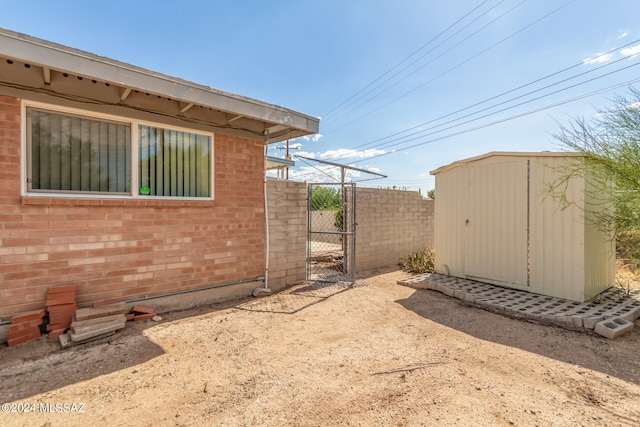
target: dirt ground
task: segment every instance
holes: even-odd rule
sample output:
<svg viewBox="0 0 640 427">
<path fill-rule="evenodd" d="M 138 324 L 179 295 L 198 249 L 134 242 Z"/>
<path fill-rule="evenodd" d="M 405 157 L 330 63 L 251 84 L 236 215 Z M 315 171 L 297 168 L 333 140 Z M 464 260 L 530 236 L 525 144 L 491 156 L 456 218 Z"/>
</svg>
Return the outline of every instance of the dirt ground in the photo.
<svg viewBox="0 0 640 427">
<path fill-rule="evenodd" d="M 640 320 L 632 333 L 614 340 L 509 318 L 472 307 L 433 291 L 412 289 L 395 284 L 407 274 L 399 271 L 376 271 L 355 287 L 301 285 L 271 296 L 167 314 L 161 322 L 129 323 L 126 329 L 109 338 L 63 350 L 46 338 L 10 348 L 0 347 L 0 402 L 12 402 L 2 408 L 21 412 L 0 412 L 0 426 L 125 426 L 135 425 L 182 426 L 294 425 L 299 426 L 336 425 L 373 426 L 468 425 L 565 426 L 640 426 Z"/>
</svg>

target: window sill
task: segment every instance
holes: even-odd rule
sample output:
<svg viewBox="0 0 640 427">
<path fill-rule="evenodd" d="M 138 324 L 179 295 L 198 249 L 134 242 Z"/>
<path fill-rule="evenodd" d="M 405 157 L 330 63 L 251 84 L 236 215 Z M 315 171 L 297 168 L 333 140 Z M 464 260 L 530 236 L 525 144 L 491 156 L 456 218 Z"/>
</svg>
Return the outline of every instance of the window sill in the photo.
<svg viewBox="0 0 640 427">
<path fill-rule="evenodd" d="M 146 207 L 211 207 L 215 205 L 215 201 L 210 199 L 204 200 L 171 200 L 135 198 L 84 198 L 62 197 L 54 197 L 35 195 L 21 196 L 21 201 L 22 205 L 42 205 L 69 206 L 103 206 Z"/>
</svg>

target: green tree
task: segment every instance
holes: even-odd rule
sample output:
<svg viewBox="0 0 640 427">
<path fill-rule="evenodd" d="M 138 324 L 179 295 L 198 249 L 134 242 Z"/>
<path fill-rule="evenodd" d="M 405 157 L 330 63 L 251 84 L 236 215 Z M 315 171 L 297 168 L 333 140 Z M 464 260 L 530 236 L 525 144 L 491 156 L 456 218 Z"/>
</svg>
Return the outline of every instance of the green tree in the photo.
<svg viewBox="0 0 640 427">
<path fill-rule="evenodd" d="M 611 199 L 602 203 L 613 203 L 613 209 L 598 209 L 599 215 L 595 216 L 597 225 L 607 230 L 614 231 L 618 244 L 619 256 L 634 259 L 637 263 L 640 258 L 640 185 L 640 91 L 632 87 L 628 96 L 617 95 L 612 101 L 612 106 L 597 111 L 597 115 L 588 121 L 583 118 L 573 118 L 568 126 L 561 126 L 560 132 L 553 137 L 570 151 L 581 153 L 584 157 L 563 174 L 563 181 L 572 176 L 587 176 L 598 184 L 612 190 Z M 553 183 L 557 191 L 561 183 Z"/>
<path fill-rule="evenodd" d="M 429 191 L 428 189 L 427 195 L 429 198 L 434 199 L 435 199 L 435 189 L 430 189 Z"/>
<path fill-rule="evenodd" d="M 315 185 L 312 190 L 311 199 L 311 210 L 337 210 L 341 208 L 342 204 L 342 195 L 339 187 L 333 186 Z"/>
</svg>

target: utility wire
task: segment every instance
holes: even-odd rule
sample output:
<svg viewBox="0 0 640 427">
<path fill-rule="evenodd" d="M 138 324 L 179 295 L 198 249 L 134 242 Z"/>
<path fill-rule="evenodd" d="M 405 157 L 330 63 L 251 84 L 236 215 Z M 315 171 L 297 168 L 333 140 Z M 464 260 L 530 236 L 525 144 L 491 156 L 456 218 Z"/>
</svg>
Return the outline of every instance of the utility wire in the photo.
<svg viewBox="0 0 640 427">
<path fill-rule="evenodd" d="M 409 150 L 420 146 L 479 130 L 509 121 L 559 106 L 587 98 L 596 95 L 604 93 L 640 82 L 640 78 L 638 79 L 632 80 L 582 95 L 561 101 L 511 116 L 478 126 L 425 141 L 418 143 L 389 152 L 370 157 L 370 158 L 353 161 L 352 163 L 357 163 L 397 153 L 397 152 Z"/>
<path fill-rule="evenodd" d="M 443 72 L 424 83 L 380 106 L 337 128 L 330 132 L 324 132 L 325 135 L 335 132 L 349 126 L 366 117 L 386 107 L 411 94 L 460 67 L 482 55 L 520 33 L 550 16 L 554 14 L 575 1 L 576 0 L 571 0 L 534 21 L 524 27 L 502 39 L 476 54 L 468 58 Z M 425 65 L 412 73 L 413 74 L 428 64 Z M 515 6 L 515 7 L 519 6 L 521 3 Z"/>
<path fill-rule="evenodd" d="M 417 139 L 419 137 L 408 139 L 406 138 L 424 133 L 461 120 L 467 118 L 474 116 L 525 97 L 566 82 L 622 61 L 630 59 L 628 57 L 624 57 L 609 63 L 565 79 L 560 81 L 506 100 L 467 114 L 412 133 L 403 137 L 394 139 L 371 146 L 371 148 L 384 148 L 396 145 L 391 143 L 398 141 L 401 143 Z M 461 125 L 505 111 L 543 98 L 593 81 L 625 70 L 635 66 L 640 65 L 640 63 L 635 63 L 610 72 L 554 91 L 493 112 L 458 124 L 442 130 L 451 129 L 453 127 Z M 429 135 L 442 131 L 443 130 L 426 134 Z"/>
<path fill-rule="evenodd" d="M 640 65 L 640 61 L 635 63 L 615 70 L 554 91 L 493 112 L 458 123 L 445 128 L 433 131 L 419 136 L 413 136 L 451 123 L 456 122 L 464 118 L 476 115 L 524 96 L 517 97 L 510 100 L 483 109 L 432 127 L 383 144 L 385 149 L 396 147 L 400 148 L 392 151 L 386 152 L 363 159 L 353 161 L 349 163 L 358 163 L 385 156 L 400 151 L 404 151 L 422 145 L 477 130 L 547 109 L 582 99 L 605 92 L 640 81 L 640 79 L 620 84 L 581 96 L 558 102 L 542 108 L 532 110 L 526 113 L 518 114 L 505 119 L 498 120 L 487 125 L 483 125 L 459 132 L 436 138 L 406 147 L 400 147 L 402 145 L 429 136 L 457 128 L 462 126 L 527 104 L 559 93 L 594 81 Z M 565 81 L 604 67 L 604 65 L 596 69 L 585 72 L 571 78 L 565 80 Z M 614 62 L 619 62 L 629 58 L 625 57 Z M 546 88 L 556 85 L 558 83 L 546 86 Z M 529 94 L 540 91 L 536 90 L 529 93 Z M 406 139 L 409 135 L 415 137 Z M 307 175 L 303 174 L 297 177 Z"/>
<path fill-rule="evenodd" d="M 376 94 L 373 95 L 359 104 L 354 106 L 337 119 L 333 121 L 336 121 L 344 117 L 348 114 L 368 103 L 402 82 L 419 71 L 423 69 L 462 44 L 477 34 L 508 14 L 528 0 L 523 0 L 519 3 L 470 34 L 446 50 L 392 84 Z M 360 117 L 334 130 L 327 133 L 331 133 L 350 125 L 376 111 L 390 104 L 391 102 Z M 453 36 L 451 36 L 410 64 L 414 64 L 439 47 L 453 38 Z M 474 20 L 455 33 L 454 36 L 461 32 L 477 20 L 492 10 L 492 8 L 479 17 Z M 415 89 L 416 90 L 436 79 L 435 78 Z M 458 67 L 455 67 L 442 74 L 443 75 Z M 390 78 L 382 82 L 384 83 L 390 80 Z M 471 57 L 468 61 L 475 57 Z M 400 71 L 404 71 L 407 67 Z M 396 73 L 393 77 L 400 73 Z M 500 2 L 494 8 L 498 6 Z M 412 93 L 413 90 L 408 93 Z M 402 97 L 408 94 L 400 96 Z"/>
<path fill-rule="evenodd" d="M 504 96 L 535 84 L 575 68 L 582 66 L 587 62 L 581 60 L 580 62 L 525 84 L 501 93 L 476 103 L 420 124 L 394 133 L 384 137 L 361 144 L 352 148 L 356 149 L 366 147 L 387 139 L 403 134 L 457 114 L 468 110 Z M 633 44 L 640 43 L 640 39 L 637 39 L 624 45 L 614 48 L 591 59 L 592 60 L 596 60 L 604 57 L 616 51 L 620 50 Z"/>
<path fill-rule="evenodd" d="M 306 164 L 312 168 L 334 180 L 337 182 L 340 182 L 340 180 L 328 174 L 324 171 L 313 165 L 304 159 L 297 157 L 296 158 L 300 160 L 301 160 Z M 312 175 L 314 174 L 310 172 L 309 172 L 298 175 L 296 178 L 300 178 L 301 176 Z"/>
<path fill-rule="evenodd" d="M 466 14 L 430 40 L 424 44 L 408 56 L 370 83 L 340 104 L 321 116 L 324 118 L 328 117 L 335 111 L 346 104 L 354 98 L 382 79 L 397 68 L 417 54 L 464 19 L 485 4 L 489 0 L 484 0 L 484 1 L 467 13 Z"/>
</svg>

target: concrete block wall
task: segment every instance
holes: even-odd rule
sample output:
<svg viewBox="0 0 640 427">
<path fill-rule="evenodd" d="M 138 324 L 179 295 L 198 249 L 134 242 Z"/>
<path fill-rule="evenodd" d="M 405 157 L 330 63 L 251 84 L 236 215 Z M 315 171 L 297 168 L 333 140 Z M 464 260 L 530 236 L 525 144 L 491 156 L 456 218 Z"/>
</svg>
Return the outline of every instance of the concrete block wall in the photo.
<svg viewBox="0 0 640 427">
<path fill-rule="evenodd" d="M 434 200 L 423 198 L 418 192 L 367 188 L 356 188 L 356 195 L 356 271 L 362 271 L 367 269 L 397 265 L 400 257 L 406 257 L 409 253 L 421 251 L 428 245 L 433 247 L 434 241 Z"/>
<path fill-rule="evenodd" d="M 0 95 L 0 320 L 8 320 L 13 314 L 43 308 L 48 287 L 59 283 L 73 283 L 78 286 L 77 301 L 80 307 L 102 299 L 128 300 L 258 278 L 264 275 L 265 255 L 265 233 L 263 167 L 263 146 L 262 142 L 216 133 L 214 140 L 215 201 L 146 200 L 140 199 L 83 199 L 44 197 L 22 197 L 20 192 L 21 124 L 20 98 Z M 302 229 L 306 227 L 304 220 L 292 220 Z"/>
<path fill-rule="evenodd" d="M 269 226 L 269 265 L 268 284 L 269 288 L 275 291 L 290 285 L 303 282 L 306 278 L 307 209 L 307 183 L 275 180 L 268 180 L 267 185 L 267 199 Z"/>
</svg>

